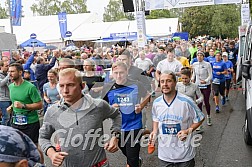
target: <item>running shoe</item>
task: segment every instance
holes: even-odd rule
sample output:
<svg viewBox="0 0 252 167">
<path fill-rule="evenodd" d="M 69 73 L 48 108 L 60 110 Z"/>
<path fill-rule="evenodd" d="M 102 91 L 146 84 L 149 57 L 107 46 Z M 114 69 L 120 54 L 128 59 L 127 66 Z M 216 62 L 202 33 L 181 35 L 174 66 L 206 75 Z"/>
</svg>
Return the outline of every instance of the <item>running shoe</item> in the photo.
<svg viewBox="0 0 252 167">
<path fill-rule="evenodd" d="M 221 100 L 223 106 L 224 104 L 225 106 L 226 100 L 225 95 L 224 98 L 223 96 Z"/>
<path fill-rule="evenodd" d="M 200 126 L 196 129 L 196 133 L 200 134 L 204 132 L 203 126 L 202 125 Z"/>
<path fill-rule="evenodd" d="M 209 115 L 207 115 L 207 125 L 210 126 L 212 125 L 211 118 L 211 116 Z"/>
<path fill-rule="evenodd" d="M 233 84 L 233 88 L 236 89 L 236 84 Z"/>
<path fill-rule="evenodd" d="M 139 158 L 139 167 L 141 167 L 143 162 L 142 158 L 140 156 Z"/>
<path fill-rule="evenodd" d="M 46 167 L 46 165 L 39 163 L 38 163 L 33 167 Z"/>
<path fill-rule="evenodd" d="M 219 106 L 216 106 L 216 113 L 219 113 L 220 111 Z"/>
<path fill-rule="evenodd" d="M 229 99 L 227 95 L 226 97 L 226 101 L 229 101 Z"/>
</svg>

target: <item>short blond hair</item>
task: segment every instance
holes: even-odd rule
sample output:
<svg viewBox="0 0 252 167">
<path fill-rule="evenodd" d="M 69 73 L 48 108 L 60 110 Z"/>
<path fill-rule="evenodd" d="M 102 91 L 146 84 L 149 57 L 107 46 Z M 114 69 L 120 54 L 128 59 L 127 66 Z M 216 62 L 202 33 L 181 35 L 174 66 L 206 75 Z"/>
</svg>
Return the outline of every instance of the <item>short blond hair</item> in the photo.
<svg viewBox="0 0 252 167">
<path fill-rule="evenodd" d="M 114 68 L 118 67 L 122 67 L 126 70 L 128 70 L 127 66 L 124 62 L 118 61 L 114 63 L 113 62 L 112 69 L 113 72 Z"/>
<path fill-rule="evenodd" d="M 76 78 L 78 83 L 82 83 L 82 75 L 81 74 L 77 69 L 73 68 L 68 68 L 64 69 L 59 72 L 59 76 L 74 75 Z"/>
</svg>

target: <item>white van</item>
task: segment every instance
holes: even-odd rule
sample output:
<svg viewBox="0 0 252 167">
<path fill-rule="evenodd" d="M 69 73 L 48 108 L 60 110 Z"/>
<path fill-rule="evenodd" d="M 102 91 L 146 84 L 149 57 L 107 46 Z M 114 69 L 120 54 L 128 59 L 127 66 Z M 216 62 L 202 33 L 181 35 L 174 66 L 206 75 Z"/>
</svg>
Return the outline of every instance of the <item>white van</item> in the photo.
<svg viewBox="0 0 252 167">
<path fill-rule="evenodd" d="M 247 27 L 244 35 L 240 35 L 240 48 L 238 56 L 237 77 L 237 79 L 242 79 L 242 85 L 244 92 L 246 103 L 246 110 L 245 123 L 243 128 L 244 136 L 244 140 L 246 144 L 251 145 L 252 145 L 252 67 L 252 24 L 251 24 L 247 26 Z"/>
</svg>

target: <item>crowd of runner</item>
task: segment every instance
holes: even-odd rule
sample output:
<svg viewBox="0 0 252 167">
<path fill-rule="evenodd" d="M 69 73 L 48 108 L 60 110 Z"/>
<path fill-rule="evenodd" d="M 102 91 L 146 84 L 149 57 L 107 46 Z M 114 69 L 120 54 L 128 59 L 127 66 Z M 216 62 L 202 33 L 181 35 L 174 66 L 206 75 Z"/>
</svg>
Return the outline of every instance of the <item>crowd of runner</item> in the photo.
<svg viewBox="0 0 252 167">
<path fill-rule="evenodd" d="M 203 38 L 189 42 L 181 40 L 164 42 L 153 41 L 141 49 L 133 45 L 123 46 L 100 47 L 96 48 L 85 47 L 78 51 L 47 50 L 42 53 L 36 51 L 31 53 L 26 51 L 12 53 L 12 58 L 2 57 L 0 61 L 0 96 L 1 122 L 0 131 L 6 131 L 4 135 L 0 134 L 0 145 L 14 144 L 22 141 L 9 140 L 6 136 L 13 136 L 12 132 L 21 133 L 17 131 L 10 130 L 5 126 L 10 126 L 23 132 L 28 138 L 25 144 L 30 148 L 36 146 L 39 150 L 27 150 L 25 155 L 15 154 L 8 149 L 0 149 L 0 163 L 14 165 L 22 164 L 32 166 L 36 163 L 44 164 L 44 155 L 48 156 L 54 166 L 77 167 L 81 166 L 104 167 L 109 165 L 105 150 L 115 153 L 119 148 L 127 159 L 127 167 L 140 167 L 143 160 L 139 156 L 142 136 L 148 135 L 149 149 L 154 148 L 157 142 L 158 155 L 160 167 L 173 165 L 194 167 L 195 149 L 190 145 L 194 131 L 203 132 L 202 124 L 206 119 L 206 125 L 212 126 L 211 112 L 222 112 L 222 107 L 229 99 L 229 91 L 232 86 L 236 90 L 236 67 L 238 52 L 238 40 L 210 40 Z M 109 118 L 112 124 L 110 137 L 106 139 L 106 143 L 101 146 L 101 141 L 88 140 L 95 135 L 104 136 L 102 121 Z M 151 107 L 153 127 L 147 127 L 146 120 L 147 107 Z M 215 106 L 210 106 L 211 91 Z M 206 112 L 203 111 L 204 104 Z M 130 135 L 134 140 L 129 139 Z M 29 151 L 34 151 L 28 155 Z"/>
</svg>

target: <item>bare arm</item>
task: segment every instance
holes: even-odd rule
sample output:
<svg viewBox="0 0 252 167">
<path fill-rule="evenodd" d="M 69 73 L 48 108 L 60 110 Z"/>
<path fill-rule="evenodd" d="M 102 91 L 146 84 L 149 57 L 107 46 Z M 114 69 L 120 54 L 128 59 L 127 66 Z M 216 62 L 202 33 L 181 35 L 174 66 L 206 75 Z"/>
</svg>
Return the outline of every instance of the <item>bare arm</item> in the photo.
<svg viewBox="0 0 252 167">
<path fill-rule="evenodd" d="M 157 70 L 156 69 L 155 76 L 157 81 L 159 82 L 161 72 Z"/>
<path fill-rule="evenodd" d="M 159 123 L 154 121 L 153 122 L 153 129 L 149 137 L 149 144 L 154 145 L 156 138 L 157 140 L 158 127 Z"/>
<path fill-rule="evenodd" d="M 42 109 L 43 106 L 42 101 L 38 101 L 40 102 L 30 104 L 26 104 L 26 109 L 29 110 L 37 110 Z"/>
<path fill-rule="evenodd" d="M 149 102 L 150 102 L 151 95 L 148 93 L 147 94 L 144 98 L 141 99 L 141 103 L 136 105 L 135 106 L 135 111 L 137 114 L 141 112 L 143 109 L 148 103 Z"/>
</svg>

